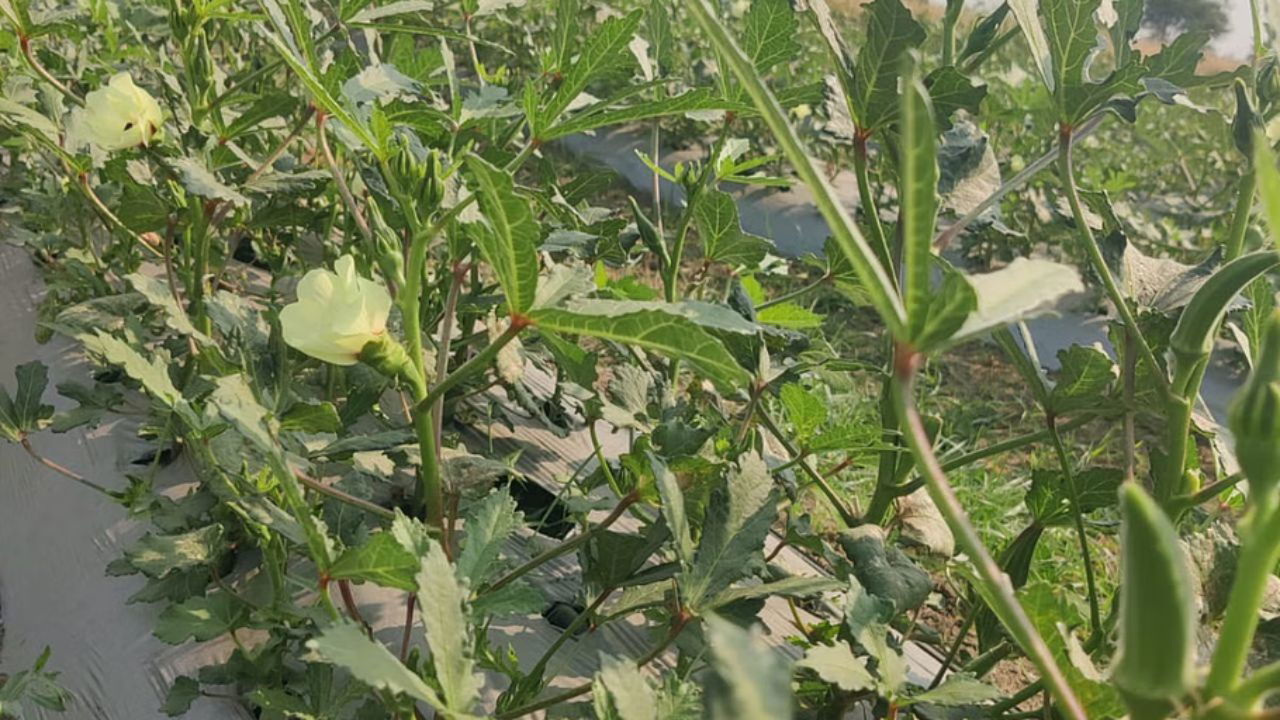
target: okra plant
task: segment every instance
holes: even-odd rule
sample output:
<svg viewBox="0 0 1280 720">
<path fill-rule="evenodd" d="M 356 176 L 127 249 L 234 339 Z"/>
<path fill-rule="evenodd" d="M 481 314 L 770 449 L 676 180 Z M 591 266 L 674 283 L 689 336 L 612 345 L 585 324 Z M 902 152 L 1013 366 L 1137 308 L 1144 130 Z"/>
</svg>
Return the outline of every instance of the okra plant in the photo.
<svg viewBox="0 0 1280 720">
<path fill-rule="evenodd" d="M 873 0 L 849 18 L 819 0 L 681 1 L 96 0 L 71 9 L 35 0 L 0 0 L 7 54 L 0 66 L 6 238 L 28 250 L 50 290 L 38 310 L 37 339 L 72 343 L 94 362 L 93 376 L 56 384 L 78 407 L 56 413 L 45 401 L 49 370 L 31 361 L 0 394 L 0 432 L 37 461 L 151 527 L 107 572 L 144 578 L 132 600 L 157 605 L 155 636 L 169 644 L 229 638 L 226 659 L 174 682 L 160 709 L 177 717 L 205 696 L 233 700 L 263 718 L 562 717 L 836 718 L 864 707 L 877 716 L 1102 717 L 1262 718 L 1280 682 L 1280 658 L 1256 656 L 1261 615 L 1280 555 L 1280 323 L 1270 274 L 1280 262 L 1280 176 L 1273 151 L 1280 87 L 1264 9 L 1255 5 L 1253 57 L 1231 74 L 1196 74 L 1208 36 L 1189 31 L 1150 55 L 1136 49 L 1143 0 L 1011 0 L 985 15 L 952 0 L 936 22 L 898 0 Z M 1151 256 L 1130 209 L 1090 173 L 1086 157 L 1140 121 L 1193 107 L 1205 117 L 1229 200 L 1199 265 Z M 966 451 L 931 405 L 949 358 L 988 344 L 1000 349 L 1037 428 Z M 39 433 L 72 431 L 131 416 L 155 450 L 123 486 L 41 454 Z M 956 474 L 993 458 L 1043 450 L 1028 474 L 1012 463 L 1026 506 L 1001 509 L 1028 526 L 999 548 L 961 502 Z M 778 188 L 802 189 L 827 225 L 823 257 L 787 263 L 784 248 L 744 228 L 739 203 Z M 1025 321 L 1089 287 L 1107 308 L 1112 353 L 1074 344 L 1048 373 Z M 952 245 L 996 231 L 1044 193 L 1053 241 L 994 270 L 963 267 Z M 496 437 L 502 424 L 588 439 L 591 456 L 551 491 Z M 629 190 L 568 154 L 569 140 L 638 133 L 653 183 Z M 1032 97 L 1046 133 L 1020 142 L 1040 153 L 1002 180 L 989 105 Z M 1189 547 L 1241 510 L 1219 611 L 1204 610 Z M 1232 447 L 1199 401 L 1211 357 L 1226 337 L 1249 372 L 1228 413 Z M 65 706 L 45 658 L 0 686 L 0 713 Z M 1037 548 L 1062 529 L 1084 581 L 1075 594 L 1032 581 Z M 575 645 L 613 625 L 639 628 L 646 647 L 608 647 L 588 673 L 559 673 Z M 935 558 L 906 544 L 907 503 L 925 503 L 952 546 Z M 515 652 L 498 626 L 549 622 L 561 632 L 535 656 Z M 156 471 L 181 455 L 199 483 L 177 501 L 157 492 Z M 856 380 L 871 411 L 849 421 L 832 402 L 831 379 Z M 758 626 L 764 606 L 787 608 L 792 627 L 767 639 Z M 1016 90 L 986 82 L 1017 63 L 1035 73 Z M 361 609 L 375 595 L 404 611 L 391 626 Z M 954 620 L 952 637 L 922 631 L 921 618 L 940 609 Z M 879 350 L 856 358 L 826 337 L 846 332 Z M 912 643 L 937 646 L 929 678 L 909 659 Z M 778 557 L 806 556 L 820 572 L 795 577 Z M 845 170 L 857 189 L 854 209 L 830 182 Z M 1035 670 L 1017 687 L 994 678 L 1010 666 Z M 673 164 L 662 149 L 685 141 L 696 150 Z M 1097 452 L 1072 442 L 1086 431 L 1101 435 Z"/>
</svg>

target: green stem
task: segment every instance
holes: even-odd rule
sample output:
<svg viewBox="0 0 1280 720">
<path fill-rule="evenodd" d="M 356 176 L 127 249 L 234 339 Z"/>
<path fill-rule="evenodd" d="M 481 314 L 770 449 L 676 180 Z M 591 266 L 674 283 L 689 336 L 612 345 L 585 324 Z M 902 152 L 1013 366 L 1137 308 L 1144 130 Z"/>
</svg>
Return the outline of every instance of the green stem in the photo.
<svg viewBox="0 0 1280 720">
<path fill-rule="evenodd" d="M 1081 551 L 1081 561 L 1084 569 L 1090 614 L 1091 633 L 1095 635 L 1101 632 L 1102 624 L 1098 594 L 1088 537 L 1079 503 L 1079 491 L 1074 470 L 1053 414 L 1046 412 L 1046 425 L 1058 458 L 1060 467 L 1066 480 L 1071 499 L 1070 503 L 1073 520 Z"/>
<path fill-rule="evenodd" d="M 897 277 L 894 271 L 887 239 L 873 196 L 868 165 L 867 143 L 868 137 L 860 130 L 855 138 L 854 155 L 854 166 L 860 201 L 859 209 L 864 220 L 869 229 L 869 240 L 871 247 L 885 272 L 896 288 Z"/>
<path fill-rule="evenodd" d="M 1237 473 L 1205 486 L 1193 494 L 1175 496 L 1169 504 L 1171 516 L 1176 517 L 1192 507 L 1204 503 L 1235 486 L 1244 479 L 1244 474 Z"/>
<path fill-rule="evenodd" d="M 999 567 L 981 540 L 950 485 L 934 454 L 930 440 L 915 406 L 912 389 L 918 356 L 909 348 L 899 346 L 895 368 L 894 393 L 905 439 L 915 455 L 918 469 L 925 478 L 929 493 L 960 544 L 975 566 L 983 594 L 999 619 L 1037 669 L 1057 701 L 1064 716 L 1073 720 L 1087 720 L 1087 715 L 1056 662 L 1052 653 L 1018 601 L 1008 577 Z"/>
<path fill-rule="evenodd" d="M 580 696 L 592 690 L 594 683 L 584 683 L 568 690 L 536 702 L 508 711 L 496 714 L 494 720 L 512 720 L 537 711 L 545 709 Z M 685 615 L 681 615 L 676 618 L 664 640 L 654 647 L 644 656 L 636 661 L 636 666 L 642 668 L 657 658 L 671 646 L 692 618 Z"/>
<path fill-rule="evenodd" d="M 573 551 L 585 543 L 597 534 L 605 530 L 624 514 L 629 507 L 639 500 L 639 491 L 632 491 L 621 498 L 609 515 L 596 524 L 574 537 L 546 550 L 508 573 L 483 590 L 482 595 L 492 594 L 531 571 L 551 560 Z"/>
<path fill-rule="evenodd" d="M 564 628 L 556 639 L 544 652 L 528 675 L 537 678 L 541 678 L 545 672 L 546 667 L 554 655 L 587 624 L 614 591 L 615 587 L 608 587 L 603 589 L 586 609 L 575 617 L 568 626 Z"/>
<path fill-rule="evenodd" d="M 349 215 L 366 242 L 372 245 L 374 238 L 371 228 L 361 212 L 351 191 L 339 167 L 338 167 L 327 140 L 326 126 L 326 115 L 323 111 L 319 111 L 316 116 L 317 136 L 321 156 L 335 182 L 344 205 L 347 209 Z"/>
<path fill-rule="evenodd" d="M 941 65 L 947 66 L 952 64 L 955 52 L 955 28 L 964 5 L 964 0 L 949 0 L 946 5 L 943 21 L 942 48 L 942 56 Z"/>
<path fill-rule="evenodd" d="M 443 490 L 430 403 L 425 402 L 428 396 L 427 374 L 425 365 L 422 330 L 421 304 L 428 249 L 436 233 L 423 228 L 414 200 L 405 193 L 385 159 L 379 158 L 381 173 L 407 222 L 410 234 L 410 243 L 404 290 L 397 298 L 400 304 L 407 351 L 414 370 L 408 376 L 416 407 L 412 413 L 415 432 L 419 441 L 421 462 L 418 492 L 427 523 L 432 528 L 443 531 L 444 505 Z"/>
<path fill-rule="evenodd" d="M 76 482 L 85 487 L 108 497 L 115 498 L 111 491 L 52 460 L 41 455 L 35 451 L 27 437 L 23 437 L 20 442 L 25 451 L 35 460 L 50 469 Z"/>
<path fill-rule="evenodd" d="M 1250 164 L 1241 178 L 1237 194 L 1237 201 L 1234 209 L 1232 222 L 1227 239 L 1223 261 L 1228 262 L 1240 256 L 1244 248 L 1244 241 L 1249 225 L 1257 183 L 1257 172 Z"/>
<path fill-rule="evenodd" d="M 1043 683 L 1038 680 L 1029 684 L 1012 696 L 993 705 L 990 710 L 991 717 L 998 717 L 1007 711 L 1013 709 L 1034 697 L 1043 690 Z"/>
<path fill-rule="evenodd" d="M 1184 491 L 1187 455 L 1192 418 L 1192 412 L 1209 359 L 1205 357 L 1196 362 L 1189 363 L 1180 361 L 1176 364 L 1177 374 L 1173 381 L 1172 390 L 1165 404 L 1166 436 L 1163 452 L 1163 460 L 1152 468 L 1155 484 L 1154 495 L 1167 509 L 1170 499 Z"/>
<path fill-rule="evenodd" d="M 1276 661 L 1256 670 L 1241 682 L 1232 694 L 1232 699 L 1242 705 L 1252 705 L 1264 695 L 1268 693 L 1274 693 L 1280 686 L 1280 661 Z"/>
<path fill-rule="evenodd" d="M 716 161 L 720 154 L 727 137 L 732 120 L 726 119 L 722 126 L 712 147 L 704 172 L 699 181 L 688 193 L 686 206 L 678 223 L 675 242 L 670 255 L 670 259 L 664 279 L 664 294 L 667 302 L 675 302 L 679 297 L 679 275 L 682 264 L 688 232 L 692 224 L 694 212 L 701 197 L 708 187 L 713 185 L 717 174 Z"/>
<path fill-rule="evenodd" d="M 1059 135 L 1059 148 L 1058 157 L 1064 192 L 1067 196 L 1080 237 L 1094 269 L 1101 279 L 1107 294 L 1120 316 L 1123 323 L 1132 333 L 1134 341 L 1144 362 L 1148 365 L 1152 375 L 1159 383 L 1163 392 L 1169 393 L 1168 379 L 1140 328 L 1135 317 L 1117 283 L 1086 220 L 1077 188 L 1072 159 L 1073 136 L 1070 128 L 1064 127 Z"/>
<path fill-rule="evenodd" d="M 1273 489 L 1269 492 L 1257 493 L 1253 500 L 1254 504 L 1241 530 L 1242 548 L 1221 631 L 1211 665 L 1206 687 L 1209 697 L 1218 697 L 1230 693 L 1240 684 L 1258 622 L 1258 613 L 1266 594 L 1268 580 L 1280 557 L 1280 498 Z"/>
<path fill-rule="evenodd" d="M 515 317 L 508 328 L 488 345 L 434 386 L 422 398 L 418 398 L 413 413 L 429 411 L 437 402 L 442 400 L 448 392 L 466 380 L 488 368 L 502 349 L 519 335 L 527 325 L 527 320 Z"/>
<path fill-rule="evenodd" d="M 84 101 L 76 93 L 56 78 L 39 62 L 31 48 L 29 36 L 20 35 L 19 40 L 23 56 L 29 66 L 34 72 L 51 85 L 75 105 L 83 107 Z"/>
<path fill-rule="evenodd" d="M 316 492 L 377 516 L 388 519 L 392 519 L 396 516 L 394 512 L 369 501 L 354 496 L 299 473 L 294 474 L 302 485 Z"/>
<path fill-rule="evenodd" d="M 943 462 L 941 466 L 946 473 L 966 466 L 989 457 L 1051 439 L 1051 434 L 1048 429 L 1044 429 L 1011 438 L 965 454 Z M 1081 427 L 1097 418 L 1097 416 L 1086 414 L 1078 416 L 1067 422 L 1061 424 L 1058 428 L 1059 432 L 1067 432 Z"/>
<path fill-rule="evenodd" d="M 458 303 L 462 286 L 467 276 L 469 268 L 459 261 L 454 266 L 447 294 L 439 330 L 439 344 L 435 374 L 438 380 L 447 379 L 451 347 Z M 442 443 L 443 423 L 443 404 L 442 399 L 430 406 L 436 437 L 437 451 Z"/>
<path fill-rule="evenodd" d="M 796 461 L 799 466 L 819 488 L 839 515 L 847 527 L 855 527 L 863 521 L 852 511 L 848 507 L 840 496 L 821 474 L 804 458 L 802 453 L 778 427 L 762 406 L 757 406 L 756 414 L 761 422 Z"/>
<path fill-rule="evenodd" d="M 756 310 L 758 311 L 794 300 L 807 294 L 821 287 L 831 281 L 833 276 L 829 271 L 815 281 L 790 292 L 771 299 L 756 306 Z"/>
</svg>

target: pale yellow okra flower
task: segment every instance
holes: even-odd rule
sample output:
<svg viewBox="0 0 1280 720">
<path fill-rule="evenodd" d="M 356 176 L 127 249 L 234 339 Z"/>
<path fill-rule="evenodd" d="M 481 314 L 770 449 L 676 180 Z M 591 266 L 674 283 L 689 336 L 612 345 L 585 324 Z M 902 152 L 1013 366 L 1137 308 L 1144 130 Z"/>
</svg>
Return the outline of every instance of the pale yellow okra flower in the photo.
<svg viewBox="0 0 1280 720">
<path fill-rule="evenodd" d="M 283 308 L 280 315 L 283 338 L 288 345 L 312 357 L 338 365 L 354 365 L 359 361 L 361 352 L 370 342 L 384 340 L 392 300 L 385 286 L 357 275 L 354 258 L 347 254 L 336 261 L 334 271 L 314 268 L 304 276 L 297 288 L 297 301 Z"/>
<path fill-rule="evenodd" d="M 75 119 L 79 136 L 106 151 L 112 151 L 147 145 L 160 133 L 163 122 L 163 114 L 157 101 L 145 90 L 135 85 L 129 73 L 125 72 L 112 76 L 107 85 L 90 92 L 86 95 L 84 108 L 77 112 Z"/>
</svg>

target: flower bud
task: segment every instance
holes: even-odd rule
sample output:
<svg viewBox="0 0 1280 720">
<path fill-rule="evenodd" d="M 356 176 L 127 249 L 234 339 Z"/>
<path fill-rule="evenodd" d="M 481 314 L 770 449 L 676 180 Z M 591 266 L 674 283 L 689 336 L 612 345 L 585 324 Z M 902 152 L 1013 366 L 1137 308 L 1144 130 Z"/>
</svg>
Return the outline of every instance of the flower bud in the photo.
<svg viewBox="0 0 1280 720">
<path fill-rule="evenodd" d="M 1254 493 L 1272 492 L 1280 478 L 1280 311 L 1276 311 L 1265 322 L 1262 334 L 1262 346 L 1253 370 L 1244 386 L 1233 400 L 1229 413 L 1229 424 L 1235 439 L 1238 459 Z"/>
<path fill-rule="evenodd" d="M 359 361 L 366 346 L 384 336 L 392 302 L 389 293 L 382 285 L 357 275 L 353 258 L 348 255 L 338 259 L 333 272 L 323 269 L 310 270 L 304 277 L 297 288 L 297 301 L 283 308 L 280 315 L 283 338 L 288 345 L 312 357 L 338 365 L 352 365 Z"/>
<path fill-rule="evenodd" d="M 391 167 L 402 187 L 415 194 L 420 191 L 426 178 L 428 170 L 428 157 L 419 158 L 420 144 L 416 150 L 411 140 L 406 135 L 397 135 L 393 144 L 393 153 Z"/>
<path fill-rule="evenodd" d="M 405 374 L 411 366 L 408 354 L 400 344 L 389 336 L 384 334 L 368 342 L 361 350 L 358 357 L 360 361 L 374 368 L 387 377 L 399 377 Z"/>
<path fill-rule="evenodd" d="M 72 119 L 73 130 L 77 135 L 108 152 L 149 144 L 162 130 L 163 114 L 156 100 L 147 92 L 134 84 L 129 72 L 114 75 L 107 85 L 87 94 L 84 107 L 76 111 Z"/>
</svg>

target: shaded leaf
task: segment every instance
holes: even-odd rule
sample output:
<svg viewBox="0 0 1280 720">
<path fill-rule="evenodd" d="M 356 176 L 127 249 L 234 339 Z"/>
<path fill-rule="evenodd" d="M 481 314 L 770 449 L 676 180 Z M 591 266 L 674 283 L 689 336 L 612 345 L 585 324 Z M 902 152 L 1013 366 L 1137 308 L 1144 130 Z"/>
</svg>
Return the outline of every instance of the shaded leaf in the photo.
<svg viewBox="0 0 1280 720">
<path fill-rule="evenodd" d="M 157 618 L 154 633 L 157 638 L 169 644 L 180 644 L 190 639 L 200 642 L 211 640 L 243 625 L 248 620 L 248 608 L 229 592 L 214 592 L 207 596 L 190 598 L 179 604 L 169 606 Z"/>
<path fill-rule="evenodd" d="M 48 368 L 40 361 L 31 361 L 16 367 L 14 371 L 16 380 L 15 390 L 12 396 L 0 386 L 0 435 L 14 442 L 20 442 L 26 434 L 38 430 L 53 414 L 53 406 L 42 404 L 41 399 L 48 383 Z"/>
<path fill-rule="evenodd" d="M 1095 347 L 1073 345 L 1058 352 L 1061 369 L 1058 379 L 1049 395 L 1048 409 L 1058 415 L 1062 415 L 1079 410 L 1096 409 L 1102 404 L 1116 376 L 1116 368 L 1110 356 Z"/>
<path fill-rule="evenodd" d="M 814 394 L 797 383 L 788 383 L 782 387 L 779 396 L 787 417 L 794 429 L 794 433 L 802 443 L 814 434 L 827 418 L 827 405 Z"/>
<path fill-rule="evenodd" d="M 710 720 L 787 720 L 793 716 L 789 674 L 780 656 L 766 644 L 758 627 L 745 630 L 727 620 L 712 615 L 705 620 L 713 660 L 704 694 L 704 717 Z"/>
<path fill-rule="evenodd" d="M 834 645 L 816 645 L 808 649 L 803 658 L 796 663 L 796 667 L 812 670 L 824 681 L 835 685 L 846 692 L 856 692 L 870 689 L 875 686 L 875 680 L 866 667 L 863 659 L 855 656 L 853 650 L 847 642 L 839 641 Z"/>
</svg>

